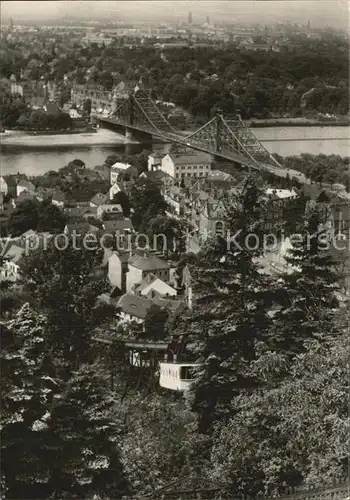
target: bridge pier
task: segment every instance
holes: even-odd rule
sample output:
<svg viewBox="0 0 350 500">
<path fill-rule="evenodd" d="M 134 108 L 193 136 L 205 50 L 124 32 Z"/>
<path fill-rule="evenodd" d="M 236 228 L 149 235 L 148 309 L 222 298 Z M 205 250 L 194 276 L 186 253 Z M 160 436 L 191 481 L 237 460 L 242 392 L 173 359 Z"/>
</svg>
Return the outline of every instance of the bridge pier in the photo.
<svg viewBox="0 0 350 500">
<path fill-rule="evenodd" d="M 152 142 L 152 134 L 151 134 L 128 127 L 125 127 L 125 136 L 128 141 L 135 141 L 139 142 L 144 143 Z"/>
</svg>

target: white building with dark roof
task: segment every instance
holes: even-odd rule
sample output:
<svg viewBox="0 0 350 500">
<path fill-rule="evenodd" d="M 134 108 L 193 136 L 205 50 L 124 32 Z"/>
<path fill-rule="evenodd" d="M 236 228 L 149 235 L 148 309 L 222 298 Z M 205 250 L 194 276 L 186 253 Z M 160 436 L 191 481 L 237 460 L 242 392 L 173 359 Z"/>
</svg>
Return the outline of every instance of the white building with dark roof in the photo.
<svg viewBox="0 0 350 500">
<path fill-rule="evenodd" d="M 194 178 L 207 177 L 211 169 L 211 164 L 212 160 L 211 155 L 204 153 L 196 152 L 186 153 L 170 153 L 162 157 L 160 169 L 161 170 L 173 178 L 176 179 Z"/>
<path fill-rule="evenodd" d="M 165 261 L 155 255 L 149 254 L 139 255 L 141 254 L 135 254 L 129 258 L 128 265 L 128 270 L 126 284 L 126 288 L 127 292 L 131 292 L 136 284 L 140 283 L 147 275 L 152 274 L 156 277 L 160 278 L 163 282 L 168 282 L 170 277 L 170 265 Z"/>
<path fill-rule="evenodd" d="M 1 259 L 2 263 L 0 269 L 0 280 L 17 281 L 20 277 L 20 269 L 19 262 L 24 255 L 25 251 L 24 247 L 22 247 L 14 243 L 5 251 L 5 252 Z"/>
<path fill-rule="evenodd" d="M 124 294 L 119 300 L 117 304 L 121 311 L 121 319 L 125 321 L 135 321 L 139 323 L 143 323 L 146 317 L 147 313 L 151 306 L 156 305 L 167 310 L 171 314 L 175 314 L 180 312 L 184 306 L 184 304 L 181 300 L 167 299 L 157 297 L 153 299 L 144 297 L 140 295 Z"/>
<path fill-rule="evenodd" d="M 145 297 L 151 298 L 156 296 L 163 297 L 177 297 L 177 290 L 159 278 L 152 274 L 148 274 L 142 281 L 134 286 L 134 293 L 137 295 L 141 295 Z"/>
<path fill-rule="evenodd" d="M 19 182 L 16 187 L 16 191 L 17 197 L 20 196 L 21 193 L 25 191 L 31 194 L 34 194 L 35 192 L 35 186 L 29 181 L 23 180 Z"/>
</svg>

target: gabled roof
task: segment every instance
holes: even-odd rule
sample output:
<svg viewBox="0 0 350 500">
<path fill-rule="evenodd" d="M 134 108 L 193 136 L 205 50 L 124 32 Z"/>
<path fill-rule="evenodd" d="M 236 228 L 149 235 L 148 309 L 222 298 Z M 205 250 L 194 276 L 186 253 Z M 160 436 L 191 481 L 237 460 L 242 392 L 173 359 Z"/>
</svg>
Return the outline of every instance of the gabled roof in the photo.
<svg viewBox="0 0 350 500">
<path fill-rule="evenodd" d="M 155 170 L 157 171 L 146 171 L 141 174 L 141 176 L 146 178 L 153 179 L 163 179 L 163 178 L 168 175 L 164 172 L 160 170 Z"/>
<path fill-rule="evenodd" d="M 218 170 L 211 170 L 208 175 L 208 179 L 209 181 L 226 182 L 233 182 L 234 180 L 233 176 L 225 172 Z"/>
<path fill-rule="evenodd" d="M 297 196 L 297 194 L 294 190 L 269 188 L 264 192 L 273 199 L 284 199 L 293 198 Z"/>
<path fill-rule="evenodd" d="M 136 254 L 129 258 L 128 262 L 130 266 L 140 269 L 143 271 L 161 270 L 166 269 L 170 269 L 169 264 L 155 255 L 142 255 Z"/>
<path fill-rule="evenodd" d="M 91 203 L 92 203 L 98 206 L 100 205 L 107 204 L 109 199 L 107 194 L 99 193 L 98 193 L 91 199 Z"/>
<path fill-rule="evenodd" d="M 116 162 L 109 168 L 114 169 L 121 170 L 125 170 L 129 168 L 131 165 L 127 163 L 120 162 Z"/>
<path fill-rule="evenodd" d="M 163 299 L 159 297 L 152 299 L 137 295 L 125 294 L 119 300 L 117 306 L 121 308 L 124 313 L 144 320 L 146 316 L 148 309 L 153 305 L 157 305 L 166 308 L 169 312 L 173 313 L 177 311 L 177 310 L 184 305 L 181 301 L 168 299 L 170 300 Z"/>
<path fill-rule="evenodd" d="M 188 153 L 174 153 L 170 152 L 169 155 L 175 165 L 210 165 L 212 161 L 211 155 L 204 153 L 198 152 L 192 153 L 194 154 Z"/>
<path fill-rule="evenodd" d="M 22 180 L 16 185 L 19 187 L 25 188 L 28 192 L 33 192 L 33 194 L 35 190 L 35 186 L 29 181 Z"/>
<path fill-rule="evenodd" d="M 19 196 L 16 198 L 15 203 L 16 205 L 23 202 L 28 200 L 32 200 L 36 198 L 35 197 L 34 194 L 27 191 L 22 191 Z"/>
<path fill-rule="evenodd" d="M 119 300 L 117 304 L 125 314 L 129 314 L 130 316 L 134 316 L 141 319 L 145 319 L 148 310 L 152 304 L 150 300 L 144 297 L 135 295 L 128 294 L 124 294 Z"/>
<path fill-rule="evenodd" d="M 133 230 L 133 226 L 131 220 L 128 218 L 122 218 L 124 219 L 116 220 L 107 220 L 103 222 L 105 232 L 111 232 L 127 230 Z"/>
<path fill-rule="evenodd" d="M 17 263 L 21 258 L 24 255 L 25 249 L 15 244 L 16 243 L 11 243 L 13 244 L 7 249 L 5 253 L 2 257 L 4 259 L 9 260 L 15 263 Z"/>
<path fill-rule="evenodd" d="M 76 235 L 83 234 L 90 232 L 94 232 L 98 230 L 98 228 L 89 224 L 88 222 L 76 222 L 74 223 L 68 223 L 66 226 L 69 232 L 70 232 L 76 231 Z"/>
<path fill-rule="evenodd" d="M 135 285 L 135 292 L 142 294 L 143 296 L 147 296 L 149 292 L 156 291 L 160 296 L 171 295 L 176 295 L 176 290 L 172 287 L 156 276 L 152 274 L 149 274 L 138 284 Z"/>
</svg>

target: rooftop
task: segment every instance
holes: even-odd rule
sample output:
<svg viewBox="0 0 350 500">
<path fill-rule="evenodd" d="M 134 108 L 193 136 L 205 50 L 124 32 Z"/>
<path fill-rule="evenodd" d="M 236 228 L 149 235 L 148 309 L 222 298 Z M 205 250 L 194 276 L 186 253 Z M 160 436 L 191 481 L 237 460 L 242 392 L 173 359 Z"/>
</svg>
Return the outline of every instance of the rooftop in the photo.
<svg viewBox="0 0 350 500">
<path fill-rule="evenodd" d="M 97 193 L 91 200 L 91 204 L 92 203 L 99 206 L 100 205 L 107 204 L 109 200 L 108 195 L 106 194 L 101 193 Z"/>
<path fill-rule="evenodd" d="M 282 199 L 293 198 L 297 196 L 297 194 L 294 190 L 282 189 L 281 189 L 270 188 L 266 189 L 266 194 L 273 197 L 274 196 L 279 199 Z"/>
<path fill-rule="evenodd" d="M 29 181 L 22 180 L 16 185 L 19 187 L 25 188 L 27 191 L 34 192 L 35 190 L 35 186 Z"/>
<path fill-rule="evenodd" d="M 143 271 L 148 271 L 164 269 L 168 269 L 170 268 L 169 264 L 155 255 L 142 255 L 136 254 L 129 258 L 129 265 L 136 268 L 140 269 Z"/>
<path fill-rule="evenodd" d="M 127 170 L 132 165 L 120 162 L 115 162 L 111 167 L 111 169 L 116 170 Z"/>
<path fill-rule="evenodd" d="M 159 307 L 163 307 L 167 309 L 171 312 L 177 311 L 182 304 L 182 302 L 175 300 L 168 300 L 160 298 L 151 299 L 138 295 L 124 294 L 119 300 L 117 305 L 121 308 L 124 313 L 141 319 L 145 319 L 148 309 L 153 305 L 158 305 Z"/>
<path fill-rule="evenodd" d="M 210 165 L 212 161 L 211 155 L 204 153 L 198 152 L 190 153 L 180 152 L 176 153 L 170 152 L 169 155 L 173 161 L 175 165 L 194 165 L 192 164 L 198 165 L 202 164 L 206 165 Z"/>
<path fill-rule="evenodd" d="M 11 260 L 12 262 L 16 263 L 20 260 L 24 253 L 24 248 L 21 247 L 13 243 L 6 251 L 2 258 L 7 260 Z"/>
<path fill-rule="evenodd" d="M 124 230 L 133 230 L 133 226 L 131 221 L 128 217 L 123 219 L 117 220 L 107 220 L 103 222 L 104 228 L 106 232 L 112 232 Z"/>
</svg>

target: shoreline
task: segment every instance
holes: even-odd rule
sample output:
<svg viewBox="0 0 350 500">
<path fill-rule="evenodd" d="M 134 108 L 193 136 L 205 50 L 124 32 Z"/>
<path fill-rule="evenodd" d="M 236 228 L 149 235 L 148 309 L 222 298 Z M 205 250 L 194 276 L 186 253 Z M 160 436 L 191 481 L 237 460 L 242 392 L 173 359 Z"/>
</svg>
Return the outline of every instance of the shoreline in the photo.
<svg viewBox="0 0 350 500">
<path fill-rule="evenodd" d="M 246 120 L 245 123 L 248 127 L 252 128 L 283 127 L 341 127 L 350 126 L 350 122 L 348 119 L 334 120 L 325 120 L 323 121 L 298 118 L 292 119 L 284 119 L 256 119 Z"/>
<path fill-rule="evenodd" d="M 12 147 L 31 148 L 40 149 L 51 148 L 82 147 L 87 148 L 96 146 L 105 147 L 109 147 L 122 146 L 130 142 L 124 137 L 113 132 L 105 131 L 90 131 L 74 133 L 67 133 L 35 134 L 22 131 L 9 131 L 0 134 L 0 148 Z"/>
</svg>

